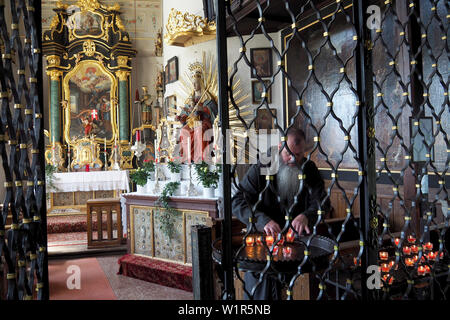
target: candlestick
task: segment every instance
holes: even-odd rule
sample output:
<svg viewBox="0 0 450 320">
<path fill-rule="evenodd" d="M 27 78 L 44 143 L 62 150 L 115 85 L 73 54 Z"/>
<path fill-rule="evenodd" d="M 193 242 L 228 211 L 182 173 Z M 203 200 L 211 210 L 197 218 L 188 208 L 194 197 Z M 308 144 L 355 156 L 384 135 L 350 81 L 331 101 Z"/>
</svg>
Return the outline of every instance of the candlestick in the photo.
<svg viewBox="0 0 450 320">
<path fill-rule="evenodd" d="M 407 239 L 409 243 L 415 243 L 416 242 L 416 238 L 414 236 L 410 235 L 409 235 Z"/>
<path fill-rule="evenodd" d="M 72 171 L 71 170 L 71 153 L 70 146 L 68 143 L 67 147 L 68 149 L 68 172 Z"/>
<path fill-rule="evenodd" d="M 107 145 L 106 136 L 104 139 L 104 168 L 106 172 L 108 164 L 107 161 Z"/>
<path fill-rule="evenodd" d="M 189 136 L 188 139 L 188 155 L 187 159 L 188 163 L 191 163 L 191 141 Z"/>
<path fill-rule="evenodd" d="M 413 258 L 405 258 L 405 262 L 406 266 L 410 267 L 414 265 L 415 262 Z"/>
<path fill-rule="evenodd" d="M 381 271 L 385 273 L 389 272 L 391 268 L 389 265 L 390 264 L 384 263 L 382 264 L 381 265 Z"/>
<path fill-rule="evenodd" d="M 423 245 L 425 246 L 423 246 L 425 250 L 430 251 L 433 249 L 433 244 L 430 242 L 428 242 Z"/>
</svg>

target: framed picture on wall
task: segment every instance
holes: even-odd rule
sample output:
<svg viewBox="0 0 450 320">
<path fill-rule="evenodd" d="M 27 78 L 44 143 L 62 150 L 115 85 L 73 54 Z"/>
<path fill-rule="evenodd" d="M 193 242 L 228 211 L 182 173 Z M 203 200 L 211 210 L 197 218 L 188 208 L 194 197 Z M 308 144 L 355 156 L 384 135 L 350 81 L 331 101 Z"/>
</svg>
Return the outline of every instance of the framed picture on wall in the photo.
<svg viewBox="0 0 450 320">
<path fill-rule="evenodd" d="M 257 80 L 253 80 L 255 81 L 252 81 L 252 100 L 253 104 L 259 104 L 261 103 L 263 99 L 262 94 L 263 93 L 265 88 L 264 87 L 263 83 Z M 271 86 L 268 90 L 267 95 L 267 100 L 269 104 L 272 102 L 271 91 Z M 264 80 L 263 82 L 265 83 L 266 87 L 270 85 L 270 80 Z"/>
<path fill-rule="evenodd" d="M 255 128 L 257 132 L 260 130 L 268 130 L 268 133 L 270 133 L 270 130 L 275 129 L 274 127 L 275 119 L 277 115 L 277 110 L 271 107 L 270 111 L 265 108 L 266 107 L 261 107 L 263 108 L 258 109 L 255 121 Z M 273 113 L 274 117 L 272 115 Z"/>
<path fill-rule="evenodd" d="M 260 77 L 271 77 L 273 73 L 272 66 L 272 48 L 252 48 L 250 51 L 251 63 L 255 69 L 251 69 L 251 78 L 256 78 L 256 75 L 254 73 L 256 70 L 256 74 Z"/>
<path fill-rule="evenodd" d="M 168 73 L 169 78 L 168 83 L 172 83 L 178 80 L 178 59 L 176 56 L 168 60 Z"/>
<path fill-rule="evenodd" d="M 166 117 L 169 113 L 170 109 L 176 109 L 176 105 L 177 98 L 176 100 L 176 95 L 172 95 L 167 97 L 164 99 L 163 113 L 163 116 Z"/>
</svg>

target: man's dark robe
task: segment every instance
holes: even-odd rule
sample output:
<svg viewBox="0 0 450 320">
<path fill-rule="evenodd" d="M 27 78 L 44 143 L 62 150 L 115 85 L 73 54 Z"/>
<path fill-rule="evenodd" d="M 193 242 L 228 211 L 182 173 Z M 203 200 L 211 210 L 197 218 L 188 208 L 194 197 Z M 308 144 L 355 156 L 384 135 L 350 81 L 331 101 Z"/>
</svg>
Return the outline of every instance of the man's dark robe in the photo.
<svg viewBox="0 0 450 320">
<path fill-rule="evenodd" d="M 238 191 L 232 199 L 232 214 L 249 227 L 249 219 L 251 216 L 251 208 L 259 201 L 255 211 L 256 227 L 259 232 L 263 232 L 265 225 L 271 220 L 277 222 L 282 229 L 286 222 L 287 210 L 286 205 L 282 205 L 277 199 L 277 181 L 276 174 L 270 182 L 270 186 L 266 187 L 268 181 L 265 175 L 260 175 L 262 164 L 258 164 L 251 166 L 246 175 L 240 183 Z M 330 209 L 329 199 L 323 200 L 327 197 L 324 187 L 324 182 L 314 162 L 308 160 L 304 167 L 303 173 L 306 177 L 303 181 L 303 189 L 298 198 L 298 201 L 291 212 L 292 220 L 298 215 L 304 213 L 308 219 L 310 229 L 316 221 L 319 208 L 325 213 Z M 263 191 L 260 202 L 259 197 L 261 191 Z"/>
</svg>

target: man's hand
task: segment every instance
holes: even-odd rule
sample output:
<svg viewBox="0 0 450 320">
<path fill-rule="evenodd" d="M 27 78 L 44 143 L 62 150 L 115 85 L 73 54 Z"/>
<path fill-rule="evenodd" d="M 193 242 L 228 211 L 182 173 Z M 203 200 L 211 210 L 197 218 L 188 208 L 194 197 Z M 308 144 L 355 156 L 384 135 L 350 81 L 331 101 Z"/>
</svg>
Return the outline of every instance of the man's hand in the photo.
<svg viewBox="0 0 450 320">
<path fill-rule="evenodd" d="M 305 230 L 307 234 L 310 234 L 310 231 L 308 227 L 308 218 L 303 214 L 299 214 L 292 222 L 292 226 L 298 233 L 300 237 L 302 233 Z"/>
<path fill-rule="evenodd" d="M 270 235 L 274 237 L 279 233 L 281 233 L 281 229 L 279 225 L 273 220 L 271 220 L 265 225 L 264 230 L 267 235 Z"/>
</svg>

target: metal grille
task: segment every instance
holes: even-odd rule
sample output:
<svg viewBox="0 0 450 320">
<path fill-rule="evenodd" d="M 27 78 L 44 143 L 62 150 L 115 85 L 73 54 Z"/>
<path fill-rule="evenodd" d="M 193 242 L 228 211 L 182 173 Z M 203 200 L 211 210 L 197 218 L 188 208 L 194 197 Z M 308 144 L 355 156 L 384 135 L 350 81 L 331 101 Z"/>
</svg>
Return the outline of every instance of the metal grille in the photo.
<svg viewBox="0 0 450 320">
<path fill-rule="evenodd" d="M 449 106 L 448 93 L 449 49 L 448 42 L 448 19 L 449 5 L 447 1 L 254 1 L 216 2 L 217 14 L 219 76 L 219 99 L 222 132 L 229 128 L 227 114 L 228 98 L 234 106 L 238 118 L 249 131 L 255 127 L 256 116 L 249 121 L 239 116 L 239 107 L 234 101 L 233 87 L 243 69 L 252 74 L 263 86 L 262 102 L 254 106 L 256 110 L 265 109 L 273 119 L 274 127 L 280 138 L 281 148 L 294 155 L 287 145 L 287 132 L 295 126 L 306 132 L 306 160 L 299 169 L 298 190 L 294 197 L 294 204 L 301 200 L 301 193 L 313 193 L 313 181 L 308 180 L 308 163 L 314 161 L 325 181 L 325 192 L 312 206 L 316 220 L 309 236 L 302 238 L 303 252 L 295 267 L 284 270 L 274 249 L 281 236 L 270 246 L 263 242 L 260 250 L 268 250 L 260 269 L 240 257 L 247 247 L 246 240 L 256 234 L 259 211 L 268 190 L 273 191 L 280 206 L 280 196 L 274 173 L 268 174 L 255 193 L 243 188 L 236 179 L 240 164 L 223 164 L 225 201 L 222 241 L 224 280 L 223 299 L 235 299 L 235 286 L 242 285 L 244 292 L 251 300 L 257 290 L 269 282 L 276 283 L 282 288 L 280 298 L 295 299 L 296 280 L 309 277 L 310 299 L 446 299 L 448 295 L 448 223 Z M 236 215 L 226 197 L 232 185 L 243 193 L 249 212 L 246 233 L 239 246 L 232 250 L 231 215 Z M 261 78 L 250 56 L 250 49 L 258 36 L 258 45 L 270 48 L 273 58 L 273 74 Z M 279 84 L 283 85 L 285 122 L 270 109 L 268 92 Z M 315 244 L 323 237 L 329 240 L 330 253 L 325 262 L 312 258 Z M 285 238 L 297 213 L 292 205 L 280 214 L 286 222 L 280 226 Z M 232 41 L 239 43 L 239 51 L 231 62 L 225 55 Z M 242 276 L 242 272 L 255 271 L 257 281 L 251 287 Z M 226 155 L 229 142 L 224 141 L 223 151 Z M 253 148 L 249 135 L 245 142 Z M 261 151 L 261 144 L 256 145 L 257 152 Z M 227 65 L 232 70 L 227 77 Z M 226 43 L 226 36 L 234 38 Z M 234 177 L 231 184 L 227 177 Z M 282 44 L 277 46 L 280 36 Z"/>
<path fill-rule="evenodd" d="M 6 1 L 0 0 L 0 39 L 1 53 L 0 76 L 1 112 L 0 139 L 0 152 L 2 159 L 2 168 L 5 181 L 2 193 L 2 218 L 0 224 L 0 271 L 2 282 L 0 290 L 1 298 L 11 300 L 48 299 L 48 287 L 45 191 L 45 173 L 43 161 L 43 126 L 41 77 L 42 77 L 40 46 L 41 37 L 40 14 L 40 1 L 32 1 L 16 0 Z"/>
</svg>

